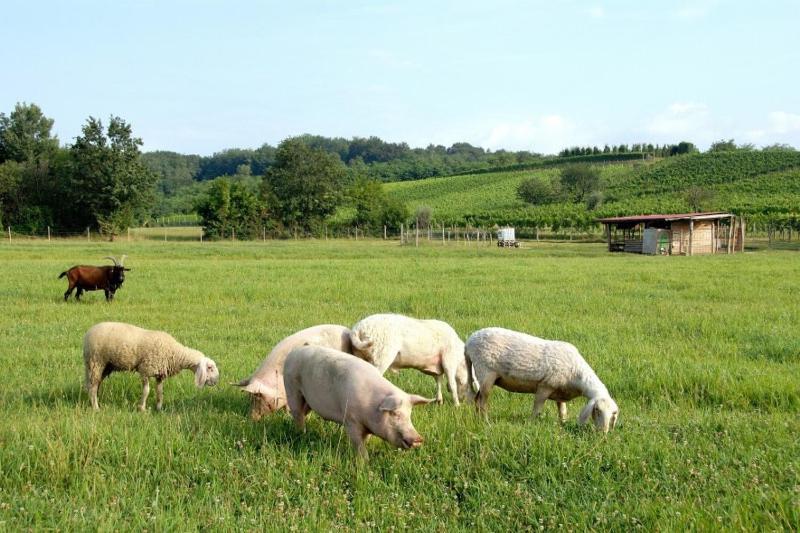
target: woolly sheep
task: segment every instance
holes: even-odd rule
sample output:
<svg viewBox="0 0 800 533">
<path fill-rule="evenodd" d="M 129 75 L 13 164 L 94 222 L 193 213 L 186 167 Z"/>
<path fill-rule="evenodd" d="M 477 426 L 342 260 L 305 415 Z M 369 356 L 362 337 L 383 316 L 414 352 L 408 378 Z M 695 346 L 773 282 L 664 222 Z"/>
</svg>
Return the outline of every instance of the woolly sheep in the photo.
<svg viewBox="0 0 800 533">
<path fill-rule="evenodd" d="M 465 348 L 466 361 L 471 374 L 473 368 L 479 384 L 479 389 L 476 399 L 476 408 L 486 416 L 488 399 L 491 389 L 495 385 L 512 392 L 535 393 L 533 416 L 539 415 L 547 398 L 557 402 L 560 421 L 564 422 L 566 417 L 566 402 L 578 396 L 586 396 L 589 400 L 577 419 L 579 424 L 585 424 L 591 416 L 597 429 L 607 432 L 615 426 L 619 410 L 606 387 L 572 344 L 538 338 L 527 334 L 501 328 L 494 327 L 478 330 L 468 338 Z"/>
<path fill-rule="evenodd" d="M 286 395 L 283 376 L 284 363 L 288 354 L 292 349 L 305 345 L 312 345 L 332 348 L 347 353 L 351 353 L 350 331 L 346 326 L 326 324 L 307 328 L 297 332 L 283 339 L 274 347 L 251 377 L 244 379 L 232 385 L 241 387 L 243 391 L 250 393 L 251 397 L 250 418 L 257 422 L 262 416 L 278 411 L 286 406 Z"/>
<path fill-rule="evenodd" d="M 464 344 L 451 326 L 439 320 L 421 320 L 397 314 L 374 314 L 363 319 L 353 326 L 350 338 L 354 354 L 372 364 L 383 374 L 390 368 L 397 370 L 405 368 L 415 368 L 435 378 L 437 387 L 436 402 L 442 404 L 442 378 L 446 375 L 449 388 L 455 405 L 459 405 L 459 397 L 472 399 L 464 353 Z"/>
<path fill-rule="evenodd" d="M 139 373 L 143 386 L 142 397 L 137 409 L 144 412 L 149 391 L 149 378 L 155 377 L 157 385 L 157 410 L 161 410 L 163 399 L 163 381 L 185 369 L 192 369 L 195 374 L 195 383 L 197 387 L 216 385 L 219 377 L 219 372 L 216 363 L 199 351 L 182 345 L 166 332 L 148 330 L 129 324 L 114 322 L 102 322 L 91 327 L 85 335 L 83 347 L 85 368 L 85 384 L 94 410 L 99 410 L 98 393 L 101 381 L 114 371 L 135 371 Z"/>
</svg>

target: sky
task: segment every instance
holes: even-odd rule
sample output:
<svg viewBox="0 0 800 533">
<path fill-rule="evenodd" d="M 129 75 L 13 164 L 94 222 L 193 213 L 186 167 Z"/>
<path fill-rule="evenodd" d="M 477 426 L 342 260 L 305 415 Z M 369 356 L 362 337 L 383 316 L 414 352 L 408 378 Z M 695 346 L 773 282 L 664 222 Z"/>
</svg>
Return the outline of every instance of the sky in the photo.
<svg viewBox="0 0 800 533">
<path fill-rule="evenodd" d="M 648 142 L 664 144 L 688 140 L 705 149 L 716 140 L 733 138 L 738 143 L 800 145 L 800 0 L 733 1 L 729 0 L 599 1 L 539 0 L 445 1 L 347 1 L 343 0 L 253 1 L 158 0 L 70 1 L 4 0 L 0 20 L 0 111 L 8 115 L 18 102 L 36 103 L 55 122 L 54 131 L 64 145 L 73 142 L 88 117 L 118 116 L 131 124 L 145 151 L 164 150 L 207 155 L 229 148 L 253 148 L 304 133 L 341 137 L 372 136 L 417 147 L 465 141 L 486 148 L 554 153 L 567 146 Z"/>
</svg>

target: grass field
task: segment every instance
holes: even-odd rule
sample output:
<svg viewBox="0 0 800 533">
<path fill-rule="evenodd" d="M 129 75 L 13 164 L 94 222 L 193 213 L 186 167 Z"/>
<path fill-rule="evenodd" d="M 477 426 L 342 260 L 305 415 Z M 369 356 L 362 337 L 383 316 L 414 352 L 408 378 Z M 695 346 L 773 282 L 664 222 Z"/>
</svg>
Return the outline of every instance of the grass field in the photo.
<svg viewBox="0 0 800 533">
<path fill-rule="evenodd" d="M 190 530 L 194 529 L 249 530 L 358 528 L 434 530 L 599 529 L 797 530 L 800 525 L 800 259 L 794 251 L 768 251 L 715 257 L 648 257 L 605 253 L 602 245 L 540 244 L 516 250 L 456 246 L 411 248 L 379 241 L 232 243 L 139 243 L 26 242 L 0 245 L 2 313 L 0 317 L 0 355 L 6 368 L 0 389 L 3 419 L 0 429 L 0 530 Z M 558 424 L 553 404 L 541 420 L 529 420 L 532 397 L 495 390 L 490 401 L 490 423 L 480 421 L 469 406 L 425 406 L 414 410 L 414 425 L 427 440 L 421 449 L 401 452 L 376 439 L 369 441 L 370 464 L 358 469 L 342 428 L 311 415 L 305 435 L 295 431 L 286 413 L 253 424 L 246 416 L 250 402 L 232 386 L 196 390 L 189 371 L 165 383 L 165 412 L 137 413 L 140 382 L 134 374 L 112 374 L 100 392 L 101 412 L 91 412 L 82 384 L 81 335 L 95 322 L 116 319 L 167 331 L 218 361 L 223 384 L 249 375 L 276 341 L 302 327 L 329 322 L 351 325 L 365 315 L 384 310 L 448 320 L 463 337 L 482 326 L 499 325 L 576 343 L 621 407 L 618 428 L 604 437 L 575 423 L 582 400 L 570 403 L 568 424 Z M 131 271 L 113 303 L 107 304 L 100 293 L 86 293 L 81 303 L 61 301 L 66 284 L 57 274 L 76 263 L 102 263 L 103 255 L 126 253 Z M 405 390 L 433 396 L 434 380 L 410 370 L 387 376 Z"/>
</svg>

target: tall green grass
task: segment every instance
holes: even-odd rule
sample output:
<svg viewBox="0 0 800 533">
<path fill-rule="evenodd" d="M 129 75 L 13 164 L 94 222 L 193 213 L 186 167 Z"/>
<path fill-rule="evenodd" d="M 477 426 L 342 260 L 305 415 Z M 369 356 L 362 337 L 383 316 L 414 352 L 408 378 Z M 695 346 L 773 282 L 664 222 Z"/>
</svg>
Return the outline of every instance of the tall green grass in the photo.
<svg viewBox="0 0 800 533">
<path fill-rule="evenodd" d="M 731 256 L 657 257 L 606 254 L 602 245 L 531 245 L 515 251 L 485 246 L 425 246 L 417 249 L 379 241 L 251 243 L 24 243 L 1 246 L 0 354 L 5 367 L 0 394 L 3 412 L 0 436 L 0 530 L 47 529 L 304 529 L 353 528 L 446 530 L 459 529 L 796 529 L 800 523 L 800 316 L 797 253 L 768 251 Z M 532 397 L 493 390 L 489 423 L 482 423 L 469 406 L 426 406 L 414 410 L 414 425 L 427 440 L 421 449 L 401 453 L 375 438 L 369 442 L 370 463 L 358 469 L 342 428 L 311 415 L 305 435 L 296 432 L 285 413 L 253 423 L 247 418 L 248 400 L 232 386 L 196 390 L 189 373 L 166 381 L 164 412 L 135 412 L 141 384 L 134 374 L 112 374 L 100 392 L 101 412 L 91 412 L 82 384 L 81 338 L 88 327 L 101 320 L 118 320 L 167 331 L 218 361 L 224 383 L 248 376 L 277 341 L 302 327 L 329 322 L 350 325 L 367 314 L 389 311 L 448 320 L 464 338 L 477 328 L 498 325 L 575 343 L 622 408 L 618 427 L 605 438 L 574 423 L 582 401 L 570 403 L 570 421 L 561 427 L 551 405 L 542 420 L 530 421 Z M 61 301 L 66 284 L 56 276 L 68 266 L 126 253 L 131 271 L 113 303 L 107 304 L 100 293 L 86 293 L 81 303 Z M 409 370 L 386 376 L 406 390 L 432 396 L 434 380 Z"/>
</svg>

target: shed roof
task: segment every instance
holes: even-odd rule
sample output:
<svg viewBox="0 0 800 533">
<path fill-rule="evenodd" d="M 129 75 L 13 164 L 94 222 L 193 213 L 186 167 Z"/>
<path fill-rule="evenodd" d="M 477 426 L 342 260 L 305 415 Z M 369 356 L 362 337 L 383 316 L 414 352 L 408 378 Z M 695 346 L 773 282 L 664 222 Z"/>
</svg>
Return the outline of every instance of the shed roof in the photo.
<svg viewBox="0 0 800 533">
<path fill-rule="evenodd" d="M 612 223 L 632 223 L 658 221 L 661 220 L 666 221 L 685 220 L 692 219 L 697 220 L 726 218 L 734 215 L 722 212 L 697 212 L 693 213 L 673 214 L 659 214 L 641 215 L 601 218 L 596 221 L 607 224 Z"/>
</svg>

